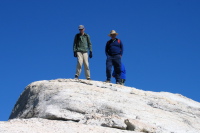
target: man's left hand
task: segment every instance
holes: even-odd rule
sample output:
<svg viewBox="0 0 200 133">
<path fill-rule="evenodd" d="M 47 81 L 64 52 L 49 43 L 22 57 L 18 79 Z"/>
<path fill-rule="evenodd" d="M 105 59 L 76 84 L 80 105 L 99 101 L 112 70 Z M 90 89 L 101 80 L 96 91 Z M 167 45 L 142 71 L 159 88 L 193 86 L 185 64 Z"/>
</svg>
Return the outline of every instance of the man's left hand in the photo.
<svg viewBox="0 0 200 133">
<path fill-rule="evenodd" d="M 92 56 L 92 51 L 90 51 L 89 56 L 89 58 L 92 58 L 93 54 Z"/>
</svg>

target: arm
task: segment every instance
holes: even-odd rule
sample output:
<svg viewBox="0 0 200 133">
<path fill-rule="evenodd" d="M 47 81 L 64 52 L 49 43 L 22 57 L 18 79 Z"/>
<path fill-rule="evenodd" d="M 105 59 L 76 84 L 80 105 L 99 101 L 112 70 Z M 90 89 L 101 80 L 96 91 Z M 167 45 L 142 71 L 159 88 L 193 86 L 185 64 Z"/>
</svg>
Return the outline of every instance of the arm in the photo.
<svg viewBox="0 0 200 133">
<path fill-rule="evenodd" d="M 121 66 L 121 71 L 125 74 L 126 74 L 126 70 L 124 65 L 122 63 Z"/>
<path fill-rule="evenodd" d="M 77 33 L 74 38 L 73 48 L 73 52 L 76 52 L 77 50 Z"/>
<path fill-rule="evenodd" d="M 126 79 L 126 70 L 124 65 L 122 63 L 122 70 L 123 78 Z"/>
<path fill-rule="evenodd" d="M 108 55 L 107 48 L 108 50 L 107 45 L 107 44 L 106 42 L 105 51 L 106 57 Z"/>
<path fill-rule="evenodd" d="M 87 33 L 87 40 L 89 51 L 92 51 L 92 44 L 90 38 L 90 37 Z"/>
<path fill-rule="evenodd" d="M 120 42 L 121 54 L 122 57 L 123 53 L 123 49 L 124 51 L 123 45 L 123 44 L 124 43 Z"/>
<path fill-rule="evenodd" d="M 105 52 L 106 56 L 108 56 L 108 52 L 109 40 L 106 44 L 105 48 Z"/>
</svg>

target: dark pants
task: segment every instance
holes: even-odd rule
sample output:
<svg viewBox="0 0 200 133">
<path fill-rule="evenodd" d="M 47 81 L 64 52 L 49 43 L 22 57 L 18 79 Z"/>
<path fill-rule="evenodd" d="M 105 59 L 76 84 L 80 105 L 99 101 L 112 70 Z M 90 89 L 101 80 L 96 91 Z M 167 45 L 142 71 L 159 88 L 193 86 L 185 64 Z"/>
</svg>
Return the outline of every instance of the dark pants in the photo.
<svg viewBox="0 0 200 133">
<path fill-rule="evenodd" d="M 119 55 L 115 55 L 113 56 L 107 56 L 106 65 L 106 72 L 107 80 L 109 80 L 110 82 L 111 78 L 112 66 L 114 66 L 114 70 L 116 74 L 115 79 L 116 77 L 116 82 L 120 82 L 121 68 L 121 56 Z"/>
</svg>

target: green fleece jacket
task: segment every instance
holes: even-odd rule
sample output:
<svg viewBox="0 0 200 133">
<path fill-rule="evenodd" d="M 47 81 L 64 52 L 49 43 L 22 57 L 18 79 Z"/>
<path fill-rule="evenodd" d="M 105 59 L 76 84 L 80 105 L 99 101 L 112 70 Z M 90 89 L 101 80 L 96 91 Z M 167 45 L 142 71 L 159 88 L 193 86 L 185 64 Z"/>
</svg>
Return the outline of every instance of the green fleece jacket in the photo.
<svg viewBox="0 0 200 133">
<path fill-rule="evenodd" d="M 90 40 L 90 36 L 88 34 L 84 33 L 84 35 L 82 35 L 79 33 L 75 35 L 73 47 L 73 51 L 76 52 L 87 52 L 89 51 L 87 50 L 92 51 L 92 45 Z"/>
</svg>

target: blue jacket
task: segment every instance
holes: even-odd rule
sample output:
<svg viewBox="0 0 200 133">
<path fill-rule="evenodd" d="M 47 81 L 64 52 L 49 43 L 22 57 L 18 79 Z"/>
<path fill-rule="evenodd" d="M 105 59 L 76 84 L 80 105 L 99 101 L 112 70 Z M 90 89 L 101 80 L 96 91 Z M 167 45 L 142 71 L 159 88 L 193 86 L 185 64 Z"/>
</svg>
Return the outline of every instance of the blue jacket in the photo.
<svg viewBox="0 0 200 133">
<path fill-rule="evenodd" d="M 107 56 L 110 55 L 108 56 L 117 55 L 121 55 L 122 57 L 123 51 L 123 45 L 121 41 L 122 40 L 120 40 L 116 38 L 114 41 L 111 39 L 107 42 L 105 49 L 106 56 Z"/>
<path fill-rule="evenodd" d="M 126 71 L 125 67 L 121 62 L 121 74 L 120 78 L 122 79 L 126 79 Z M 116 75 L 115 71 L 113 71 L 112 76 L 115 77 Z"/>
</svg>

